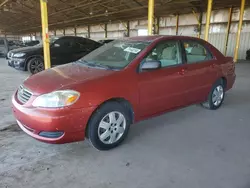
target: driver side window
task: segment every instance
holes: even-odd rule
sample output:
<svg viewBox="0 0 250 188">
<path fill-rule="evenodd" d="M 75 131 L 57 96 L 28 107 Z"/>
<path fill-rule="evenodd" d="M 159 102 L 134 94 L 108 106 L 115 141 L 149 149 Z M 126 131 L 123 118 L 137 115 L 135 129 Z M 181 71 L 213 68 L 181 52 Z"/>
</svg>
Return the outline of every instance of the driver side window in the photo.
<svg viewBox="0 0 250 188">
<path fill-rule="evenodd" d="M 145 57 L 146 61 L 149 60 L 156 60 L 160 62 L 162 67 L 174 66 L 175 65 L 182 64 L 181 57 L 181 55 L 178 41 L 165 41 L 156 45 L 154 49 Z"/>
</svg>

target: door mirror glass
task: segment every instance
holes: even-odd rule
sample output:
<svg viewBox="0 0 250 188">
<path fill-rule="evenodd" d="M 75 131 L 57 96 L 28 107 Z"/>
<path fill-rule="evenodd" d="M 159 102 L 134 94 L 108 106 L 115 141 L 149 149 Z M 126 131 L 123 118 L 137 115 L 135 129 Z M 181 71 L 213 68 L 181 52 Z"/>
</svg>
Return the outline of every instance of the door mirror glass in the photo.
<svg viewBox="0 0 250 188">
<path fill-rule="evenodd" d="M 155 70 L 161 68 L 161 62 L 156 60 L 149 60 L 145 61 L 142 65 L 141 70 L 145 71 L 146 70 Z"/>
</svg>

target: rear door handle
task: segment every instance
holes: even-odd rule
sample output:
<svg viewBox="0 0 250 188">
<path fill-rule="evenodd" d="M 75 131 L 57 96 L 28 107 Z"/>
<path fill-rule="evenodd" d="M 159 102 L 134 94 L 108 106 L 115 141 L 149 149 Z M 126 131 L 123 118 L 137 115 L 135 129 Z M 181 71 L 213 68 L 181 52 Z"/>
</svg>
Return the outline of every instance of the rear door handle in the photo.
<svg viewBox="0 0 250 188">
<path fill-rule="evenodd" d="M 216 67 L 215 66 L 215 63 L 214 63 L 209 66 L 212 68 Z"/>
<path fill-rule="evenodd" d="M 186 69 L 181 69 L 178 73 L 179 75 L 183 75 L 187 72 Z"/>
</svg>

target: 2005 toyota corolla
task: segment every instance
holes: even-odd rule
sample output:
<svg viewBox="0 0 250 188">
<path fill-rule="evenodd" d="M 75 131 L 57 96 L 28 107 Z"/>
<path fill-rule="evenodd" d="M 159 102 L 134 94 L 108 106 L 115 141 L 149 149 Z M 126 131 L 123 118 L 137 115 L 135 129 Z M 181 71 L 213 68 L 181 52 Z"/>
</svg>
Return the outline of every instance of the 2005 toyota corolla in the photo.
<svg viewBox="0 0 250 188">
<path fill-rule="evenodd" d="M 103 46 L 76 62 L 46 70 L 25 80 L 13 96 L 13 111 L 19 125 L 27 134 L 41 141 L 52 143 L 64 143 L 83 140 L 86 136 L 97 149 L 104 150 L 116 147 L 124 140 L 128 133 L 130 125 L 135 122 L 175 109 L 196 103 L 200 103 L 207 108 L 215 110 L 220 107 L 223 102 L 226 91 L 232 88 L 235 81 L 235 67 L 232 58 L 223 56 L 219 51 L 210 44 L 200 39 L 180 36 L 149 36 L 129 38 L 122 40 L 118 40 Z"/>
</svg>

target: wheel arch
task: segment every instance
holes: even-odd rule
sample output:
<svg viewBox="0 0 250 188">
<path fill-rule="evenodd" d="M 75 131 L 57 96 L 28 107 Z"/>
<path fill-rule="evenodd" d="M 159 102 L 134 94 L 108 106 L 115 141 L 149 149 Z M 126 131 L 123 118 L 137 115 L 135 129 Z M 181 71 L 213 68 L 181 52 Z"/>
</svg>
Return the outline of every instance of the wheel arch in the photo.
<svg viewBox="0 0 250 188">
<path fill-rule="evenodd" d="M 117 98 L 111 98 L 107 100 L 106 100 L 99 105 L 97 107 L 92 113 L 87 123 L 85 130 L 85 137 L 89 138 L 88 137 L 88 130 L 89 122 L 94 114 L 105 104 L 111 102 L 117 102 L 123 106 L 127 111 L 129 115 L 131 123 L 134 123 L 134 110 L 131 103 L 127 100 L 125 98 L 119 97 L 115 97 Z"/>
<path fill-rule="evenodd" d="M 227 81 L 226 77 L 222 77 L 221 79 L 225 90 L 227 87 Z"/>
<path fill-rule="evenodd" d="M 29 70 L 28 69 L 28 63 L 31 59 L 35 58 L 39 58 L 43 60 L 44 60 L 43 56 L 39 55 L 33 55 L 31 56 L 30 56 L 26 59 L 25 64 L 25 71 Z"/>
</svg>

